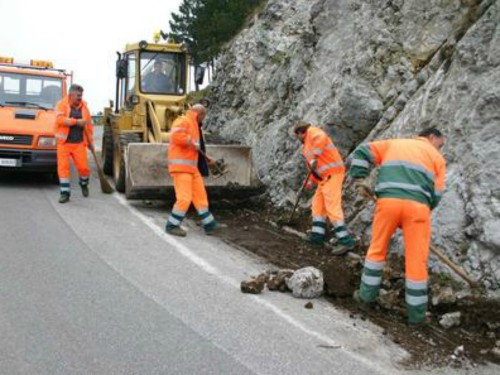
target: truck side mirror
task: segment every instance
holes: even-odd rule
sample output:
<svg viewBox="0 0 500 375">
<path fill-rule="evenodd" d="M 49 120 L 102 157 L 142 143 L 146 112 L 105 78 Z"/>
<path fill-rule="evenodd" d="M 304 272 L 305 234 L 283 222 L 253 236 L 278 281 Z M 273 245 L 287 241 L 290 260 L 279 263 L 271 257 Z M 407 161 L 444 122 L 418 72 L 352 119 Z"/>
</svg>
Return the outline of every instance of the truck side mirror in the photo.
<svg viewBox="0 0 500 375">
<path fill-rule="evenodd" d="M 123 59 L 120 59 L 116 61 L 116 77 L 119 79 L 126 78 L 128 74 L 128 65 L 127 60 Z"/>
<path fill-rule="evenodd" d="M 194 76 L 195 74 L 195 82 L 198 86 L 199 85 L 203 84 L 205 72 L 205 68 L 200 66 L 196 66 Z"/>
</svg>

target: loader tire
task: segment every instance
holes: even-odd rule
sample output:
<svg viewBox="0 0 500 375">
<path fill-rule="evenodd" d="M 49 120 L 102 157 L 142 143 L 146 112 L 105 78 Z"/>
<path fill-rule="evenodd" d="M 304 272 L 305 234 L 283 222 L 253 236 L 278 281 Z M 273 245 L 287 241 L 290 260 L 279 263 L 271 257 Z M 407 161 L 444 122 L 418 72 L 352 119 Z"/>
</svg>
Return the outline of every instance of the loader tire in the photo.
<svg viewBox="0 0 500 375">
<path fill-rule="evenodd" d="M 121 193 L 125 193 L 126 179 L 125 156 L 125 150 L 129 143 L 140 143 L 142 140 L 141 135 L 136 133 L 128 133 L 124 134 L 119 134 L 119 146 L 114 149 L 113 167 L 113 171 L 115 186 L 117 191 Z"/>
<path fill-rule="evenodd" d="M 101 157 L 103 168 L 104 173 L 109 176 L 113 176 L 113 149 L 114 149 L 113 145 L 112 130 L 110 126 L 105 126 L 104 129 L 102 143 L 102 152 Z"/>
</svg>

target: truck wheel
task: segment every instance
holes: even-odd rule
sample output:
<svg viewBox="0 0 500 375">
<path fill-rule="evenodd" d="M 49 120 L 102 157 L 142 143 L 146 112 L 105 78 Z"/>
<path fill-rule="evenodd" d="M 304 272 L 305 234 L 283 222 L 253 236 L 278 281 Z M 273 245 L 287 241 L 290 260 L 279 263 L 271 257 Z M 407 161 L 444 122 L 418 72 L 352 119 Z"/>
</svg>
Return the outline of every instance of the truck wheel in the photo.
<svg viewBox="0 0 500 375">
<path fill-rule="evenodd" d="M 119 134 L 119 147 L 114 147 L 113 160 L 113 173 L 116 190 L 121 193 L 125 193 L 126 172 L 125 165 L 125 161 L 124 157 L 126 148 L 129 143 L 140 143 L 142 139 L 141 135 L 136 133 L 128 133 L 124 134 Z"/>
<path fill-rule="evenodd" d="M 102 141 L 102 150 L 101 157 L 103 168 L 104 174 L 111 176 L 113 175 L 113 145 L 112 130 L 110 126 L 105 126 Z"/>
</svg>

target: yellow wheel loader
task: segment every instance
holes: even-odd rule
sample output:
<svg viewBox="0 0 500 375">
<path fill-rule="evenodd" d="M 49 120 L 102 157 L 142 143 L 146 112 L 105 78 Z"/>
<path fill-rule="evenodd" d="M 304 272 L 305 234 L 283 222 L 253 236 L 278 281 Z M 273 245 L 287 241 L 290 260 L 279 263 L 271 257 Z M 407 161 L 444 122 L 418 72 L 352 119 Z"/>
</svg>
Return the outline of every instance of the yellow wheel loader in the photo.
<svg viewBox="0 0 500 375">
<path fill-rule="evenodd" d="M 129 199 L 143 199 L 164 198 L 168 192 L 172 190 L 173 184 L 167 170 L 167 152 L 170 128 L 174 120 L 187 109 L 186 99 L 190 81 L 189 74 L 188 55 L 183 46 L 169 41 L 165 43 L 151 43 L 141 42 L 127 45 L 123 53 L 117 52 L 116 71 L 116 90 L 115 103 L 104 109 L 104 127 L 102 151 L 103 172 L 113 177 L 118 192 L 124 192 Z M 239 145 L 215 145 L 207 144 L 207 154 L 224 165 L 224 171 L 215 176 L 206 177 L 205 183 L 209 192 L 233 195 L 248 195 L 262 190 L 261 185 L 252 168 L 252 157 L 250 147 Z"/>
</svg>

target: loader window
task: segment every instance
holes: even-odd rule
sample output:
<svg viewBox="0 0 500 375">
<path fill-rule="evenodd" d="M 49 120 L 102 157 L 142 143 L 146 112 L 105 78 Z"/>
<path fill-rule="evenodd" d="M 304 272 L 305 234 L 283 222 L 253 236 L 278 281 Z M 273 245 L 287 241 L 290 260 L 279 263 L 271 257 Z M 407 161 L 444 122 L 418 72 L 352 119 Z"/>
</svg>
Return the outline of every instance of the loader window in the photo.
<svg viewBox="0 0 500 375">
<path fill-rule="evenodd" d="M 127 70 L 128 72 L 126 80 L 127 81 L 123 80 L 124 86 L 123 85 L 124 96 L 123 94 L 124 100 L 123 105 L 129 109 L 133 107 L 130 99 L 132 95 L 134 95 L 135 91 L 136 81 L 136 60 L 135 55 L 131 54 L 127 56 L 127 62 L 128 66 Z"/>
<path fill-rule="evenodd" d="M 128 60 L 128 67 L 127 88 L 127 96 L 133 95 L 134 93 L 135 86 L 136 72 L 136 60 L 134 55 L 130 55 L 127 60 Z"/>
<path fill-rule="evenodd" d="M 141 90 L 146 93 L 173 95 L 184 95 L 186 91 L 185 55 L 180 53 L 144 52 L 143 52 L 140 59 L 141 79 Z"/>
</svg>

